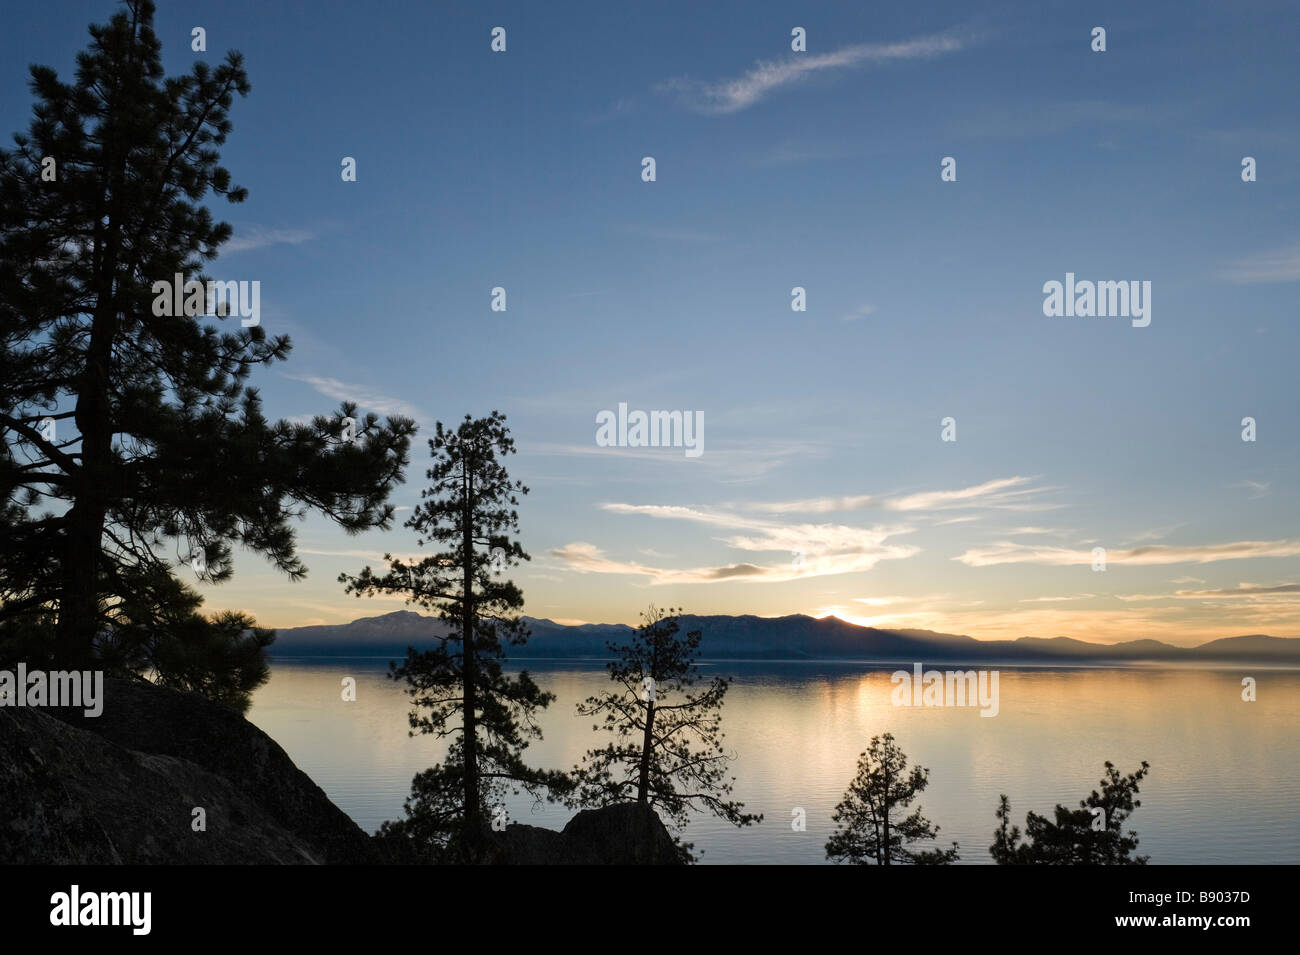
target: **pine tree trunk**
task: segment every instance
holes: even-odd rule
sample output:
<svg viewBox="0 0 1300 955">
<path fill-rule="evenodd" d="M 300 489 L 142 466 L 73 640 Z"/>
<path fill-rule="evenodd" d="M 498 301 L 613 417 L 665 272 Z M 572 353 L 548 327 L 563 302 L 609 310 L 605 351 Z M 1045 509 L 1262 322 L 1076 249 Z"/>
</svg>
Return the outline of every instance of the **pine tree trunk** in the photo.
<svg viewBox="0 0 1300 955">
<path fill-rule="evenodd" d="M 464 696 L 463 739 L 464 767 L 464 799 L 465 835 L 472 850 L 478 846 L 480 834 L 479 775 L 476 718 L 476 665 L 474 641 L 475 625 L 473 594 L 473 485 L 462 442 L 463 493 L 462 532 L 463 566 L 462 637 Z"/>
<path fill-rule="evenodd" d="M 97 226 L 95 244 L 96 305 L 85 361 L 79 380 L 74 418 L 81 440 L 80 469 L 73 474 L 73 500 L 68 515 L 56 635 L 56 658 L 62 666 L 77 667 L 91 662 L 93 643 L 99 627 L 98 572 L 108 495 L 114 480 L 111 473 L 113 432 L 109 410 L 109 368 L 117 325 L 113 289 L 113 272 L 117 259 L 117 243 L 115 237 L 104 248 L 105 229 Z"/>
<path fill-rule="evenodd" d="M 94 637 L 98 623 L 98 599 L 96 581 L 97 560 L 100 548 L 104 511 L 88 502 L 78 501 L 68 514 L 66 546 L 63 559 L 58 618 L 55 640 L 55 659 L 60 666 L 71 669 L 80 668 L 90 661 Z"/>
<path fill-rule="evenodd" d="M 638 792 L 637 801 L 642 804 L 648 804 L 649 776 L 650 761 L 653 753 L 653 724 L 657 686 L 655 682 L 659 673 L 658 663 L 660 634 L 657 627 L 652 632 L 652 644 L 650 673 L 651 685 L 654 689 L 647 701 L 647 707 L 639 771 Z"/>
<path fill-rule="evenodd" d="M 889 799 L 891 780 L 891 774 L 886 770 L 884 777 L 884 794 L 882 798 L 883 832 L 884 839 L 883 846 L 883 865 L 890 865 L 890 830 L 889 821 L 891 805 Z"/>
<path fill-rule="evenodd" d="M 655 703 L 652 699 L 647 702 L 647 709 L 640 764 L 637 801 L 643 804 L 648 804 L 649 772 L 650 760 L 653 750 L 653 723 Z"/>
</svg>

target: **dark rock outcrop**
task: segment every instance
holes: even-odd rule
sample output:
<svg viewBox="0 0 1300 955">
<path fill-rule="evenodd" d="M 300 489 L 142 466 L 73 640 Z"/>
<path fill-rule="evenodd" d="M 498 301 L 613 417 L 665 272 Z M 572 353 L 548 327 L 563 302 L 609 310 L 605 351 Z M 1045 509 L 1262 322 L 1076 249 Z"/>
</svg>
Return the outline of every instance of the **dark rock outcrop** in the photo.
<svg viewBox="0 0 1300 955">
<path fill-rule="evenodd" d="M 280 746 L 240 715 L 203 698 L 141 681 L 105 680 L 103 715 L 89 719 L 78 709 L 0 707 L 0 864 L 345 864 L 411 861 L 397 844 L 368 836 L 295 766 Z M 636 865 L 681 863 L 672 836 L 652 809 L 631 802 L 578 813 L 560 832 L 519 824 L 486 833 L 489 863 L 514 865 Z M 204 809 L 206 830 L 193 831 L 194 808 Z"/>
<path fill-rule="evenodd" d="M 511 824 L 500 832 L 491 832 L 489 838 L 493 850 L 492 861 L 498 864 L 519 865 L 647 865 L 682 863 L 671 835 L 653 810 L 638 803 L 626 803 L 579 812 L 560 832 L 521 824 Z"/>
<path fill-rule="evenodd" d="M 294 765 L 282 748 L 242 716 L 192 693 L 183 693 L 139 681 L 106 680 L 103 714 L 89 719 L 76 710 L 0 707 L 0 863 L 134 864 L 187 863 L 349 864 L 380 861 L 371 839 Z M 192 831 L 193 808 L 206 810 L 206 832 Z"/>
</svg>

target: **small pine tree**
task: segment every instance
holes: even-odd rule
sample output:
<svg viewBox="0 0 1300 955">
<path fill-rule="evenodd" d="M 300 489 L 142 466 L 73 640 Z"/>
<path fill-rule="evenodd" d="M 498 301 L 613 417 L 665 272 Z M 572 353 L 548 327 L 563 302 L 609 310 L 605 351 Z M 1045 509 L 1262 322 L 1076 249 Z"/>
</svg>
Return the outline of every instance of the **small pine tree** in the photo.
<svg viewBox="0 0 1300 955">
<path fill-rule="evenodd" d="M 919 806 L 904 818 L 894 819 L 895 813 L 906 809 L 928 784 L 929 770 L 918 766 L 908 772 L 906 756 L 896 744 L 892 734 L 872 737 L 867 751 L 860 755 L 857 774 L 832 817 L 838 828 L 826 844 L 826 856 L 833 861 L 857 864 L 949 864 L 958 859 L 958 844 L 953 841 L 951 849 L 914 850 L 908 847 L 911 843 L 935 840 L 940 830 L 922 815 Z"/>
<path fill-rule="evenodd" d="M 604 746 L 589 750 L 572 773 L 576 786 L 570 805 L 596 807 L 637 800 L 666 815 L 668 824 L 679 831 L 685 827 L 693 810 L 705 810 L 738 827 L 759 823 L 763 816 L 744 812 L 743 803 L 729 799 L 735 780 L 727 775 L 727 762 L 734 758 L 724 751 L 720 712 L 731 680 L 718 676 L 701 686 L 697 660 L 702 634 L 698 629 L 680 637 L 679 610 L 660 610 L 651 605 L 628 644 L 607 643 L 607 647 L 617 657 L 606 666 L 617 688 L 577 704 L 580 716 L 603 718 L 592 730 L 608 732 L 615 738 Z M 675 837 L 684 861 L 694 861 L 693 846 Z"/>
<path fill-rule="evenodd" d="M 1144 760 L 1137 772 L 1124 776 L 1107 760 L 1100 793 L 1096 789 L 1073 810 L 1059 804 L 1054 809 L 1054 821 L 1030 811 L 1026 816 L 1025 842 L 1021 842 L 1020 828 L 1010 825 L 1010 804 L 1006 794 L 1002 794 L 995 814 L 999 821 L 990 853 L 998 864 L 1083 865 L 1145 865 L 1150 856 L 1132 856 L 1139 842 L 1136 830 L 1122 831 L 1123 824 L 1141 803 L 1133 796 L 1139 792 L 1139 783 L 1149 772 L 1149 764 Z"/>
</svg>

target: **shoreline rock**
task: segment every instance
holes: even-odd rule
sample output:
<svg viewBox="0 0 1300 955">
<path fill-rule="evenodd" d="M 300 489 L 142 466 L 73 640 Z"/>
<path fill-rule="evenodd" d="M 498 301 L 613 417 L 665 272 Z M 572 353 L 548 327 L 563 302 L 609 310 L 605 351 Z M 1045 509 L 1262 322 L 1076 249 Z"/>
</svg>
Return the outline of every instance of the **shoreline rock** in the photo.
<svg viewBox="0 0 1300 955">
<path fill-rule="evenodd" d="M 0 864 L 400 864 L 403 848 L 367 834 L 312 781 L 274 740 L 239 714 L 201 697 L 139 680 L 106 679 L 102 715 L 89 719 L 77 708 L 0 707 Z M 491 865 L 638 865 L 682 863 L 671 835 L 652 809 L 633 802 L 580 812 L 560 831 L 519 824 L 486 833 Z M 204 809 L 206 830 L 193 830 L 194 808 Z"/>
<path fill-rule="evenodd" d="M 106 680 L 104 714 L 89 719 L 76 709 L 0 708 L 0 861 L 5 863 L 68 864 L 363 864 L 382 861 L 371 838 L 331 801 L 271 738 L 241 716 L 202 697 L 140 681 Z M 195 807 L 205 810 L 206 832 L 192 830 Z"/>
</svg>

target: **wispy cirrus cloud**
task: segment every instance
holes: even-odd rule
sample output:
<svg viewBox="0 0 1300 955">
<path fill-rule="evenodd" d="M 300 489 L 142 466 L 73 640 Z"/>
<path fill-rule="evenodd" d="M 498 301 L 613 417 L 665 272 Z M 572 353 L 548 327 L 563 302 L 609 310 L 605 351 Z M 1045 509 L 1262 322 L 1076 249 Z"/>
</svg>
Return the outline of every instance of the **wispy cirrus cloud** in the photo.
<svg viewBox="0 0 1300 955">
<path fill-rule="evenodd" d="M 665 568 L 611 559 L 596 545 L 584 542 L 576 542 L 549 550 L 549 554 L 575 572 L 647 576 L 654 585 L 735 582 L 756 582 L 773 583 L 811 577 L 867 571 L 883 559 L 908 557 L 917 552 L 916 548 L 891 548 L 891 553 L 867 553 L 823 555 L 807 558 L 802 567 L 796 568 L 791 561 L 770 565 L 744 562 L 708 567 L 684 568 Z"/>
<path fill-rule="evenodd" d="M 1049 509 L 1054 506 L 1034 499 L 1057 488 L 1032 485 L 1034 477 L 1014 476 L 954 490 L 929 491 L 903 495 L 860 495 L 830 496 L 771 502 L 756 502 L 744 505 L 748 509 L 765 513 L 825 513 L 873 508 L 902 512 L 942 511 L 963 508 L 985 508 L 1011 510 L 1032 510 Z"/>
<path fill-rule="evenodd" d="M 851 495 L 847 496 L 832 496 L 772 502 L 757 502 L 746 505 L 749 509 L 760 512 L 777 514 L 788 513 L 827 513 L 863 509 L 880 503 L 883 499 L 875 495 Z"/>
<path fill-rule="evenodd" d="M 1290 583 L 1270 586 L 1242 583 L 1235 587 L 1179 591 L 1163 594 L 1137 594 L 1115 595 L 1126 604 L 1143 603 L 1176 607 L 1195 607 L 1197 613 L 1209 614 L 1223 618 L 1234 628 L 1247 628 L 1256 626 L 1267 629 L 1276 626 L 1295 627 L 1300 621 L 1300 584 Z"/>
<path fill-rule="evenodd" d="M 880 607 L 894 605 L 902 603 L 911 603 L 916 602 L 911 598 L 904 597 L 900 595 L 890 595 L 888 596 L 877 596 L 861 598 L 853 598 L 853 603 L 860 603 L 872 607 Z"/>
<path fill-rule="evenodd" d="M 798 82 L 818 73 L 897 62 L 930 59 L 961 50 L 977 40 L 977 36 L 947 32 L 891 43 L 856 44 L 823 54 L 794 53 L 779 60 L 760 61 L 739 77 L 711 82 L 682 78 L 671 79 L 659 85 L 658 90 L 677 94 L 688 108 L 707 114 L 729 114 L 753 106 L 774 91 Z"/>
<path fill-rule="evenodd" d="M 841 316 L 840 320 L 844 322 L 856 321 L 869 316 L 877 312 L 877 306 L 873 304 L 865 304 L 859 306 L 852 311 Z"/>
<path fill-rule="evenodd" d="M 1253 500 L 1265 497 L 1269 494 L 1271 486 L 1271 482 L 1261 482 L 1247 479 L 1228 486 L 1231 488 L 1244 488 L 1252 491 L 1249 499 Z"/>
<path fill-rule="evenodd" d="M 1054 506 L 1033 500 L 1038 496 L 1056 489 L 1050 487 L 1030 486 L 1033 478 L 1017 476 L 1009 478 L 992 480 L 966 488 L 950 491 L 923 492 L 889 500 L 885 505 L 886 509 L 900 511 L 932 511 L 968 507 L 981 507 L 1008 510 L 1034 510 L 1049 509 Z"/>
<path fill-rule="evenodd" d="M 1184 526 L 1184 522 L 1177 523 L 1140 532 L 1122 541 L 1126 545 L 1132 545 L 1141 543 L 1145 541 L 1158 540 L 1166 538 L 1176 530 Z"/>
<path fill-rule="evenodd" d="M 664 519 L 682 520 L 728 528 L 769 526 L 763 522 L 720 511 L 714 511 L 679 505 L 636 505 L 621 503 L 607 503 L 601 505 L 601 509 L 612 513 L 647 516 Z"/>
<path fill-rule="evenodd" d="M 1300 584 L 1291 583 L 1273 586 L 1261 586 L 1242 582 L 1235 588 L 1226 588 L 1203 590 L 1179 590 L 1173 595 L 1179 598 L 1186 599 L 1247 598 L 1265 598 L 1283 595 L 1300 594 Z"/>
<path fill-rule="evenodd" d="M 1268 557 L 1288 557 L 1300 555 L 1300 538 L 1270 541 L 1244 541 L 1205 545 L 1151 545 L 1127 549 L 1113 549 L 1106 551 L 1107 564 L 1158 565 L 1185 563 L 1210 563 L 1219 561 Z M 1021 563 L 1054 566 L 1086 565 L 1093 562 L 1091 550 L 1026 545 L 1009 541 L 1000 541 L 988 547 L 970 549 L 953 559 L 974 567 Z"/>
<path fill-rule="evenodd" d="M 629 97 L 619 97 L 605 109 L 588 116 L 585 121 L 589 124 L 599 124 L 627 116 L 634 112 L 636 105 L 635 100 Z"/>
<path fill-rule="evenodd" d="M 253 226 L 234 235 L 222 248 L 223 253 L 236 253 L 249 251 L 275 245 L 298 245 L 316 238 L 315 232 L 304 229 L 272 229 L 259 226 Z"/>
<path fill-rule="evenodd" d="M 810 563 L 817 557 L 833 555 L 875 555 L 879 558 L 910 556 L 918 550 L 911 547 L 883 546 L 889 537 L 911 533 L 912 528 L 905 526 L 876 526 L 868 528 L 829 523 L 821 524 L 808 523 L 786 524 L 719 511 L 667 505 L 639 505 L 608 503 L 601 508 L 612 513 L 689 521 L 738 532 L 718 539 L 736 549 L 751 551 L 801 552 Z"/>
<path fill-rule="evenodd" d="M 569 570 L 583 573 L 648 576 L 654 584 L 691 583 L 703 583 L 750 579 L 763 576 L 766 570 L 756 565 L 745 563 L 719 567 L 676 570 L 611 559 L 596 545 L 586 542 L 575 542 L 550 550 L 549 554 L 565 565 Z"/>
<path fill-rule="evenodd" d="M 419 419 L 422 415 L 421 411 L 415 406 L 401 399 L 389 396 L 365 386 L 346 383 L 333 378 L 321 376 L 285 374 L 285 377 L 308 384 L 318 392 L 334 400 L 355 402 L 359 407 L 384 415 L 397 415 Z"/>
<path fill-rule="evenodd" d="M 837 524 L 784 524 L 724 511 L 672 505 L 637 505 L 607 502 L 601 509 L 611 513 L 691 522 L 731 532 L 715 538 L 732 549 L 753 553 L 781 553 L 782 560 L 768 564 L 745 561 L 711 567 L 671 568 L 609 558 L 597 545 L 579 541 L 551 550 L 549 555 L 576 572 L 648 576 L 653 584 L 690 583 L 713 583 L 726 581 L 773 582 L 870 570 L 882 560 L 903 559 L 920 552 L 918 548 L 888 542 L 894 536 L 910 533 L 911 528 L 896 526 L 853 527 Z"/>
<path fill-rule="evenodd" d="M 1223 270 L 1220 276 L 1231 282 L 1238 284 L 1255 284 L 1300 281 L 1300 242 L 1281 249 L 1259 253 L 1238 260 Z"/>
</svg>

